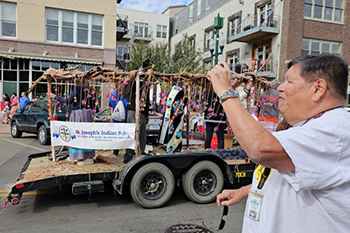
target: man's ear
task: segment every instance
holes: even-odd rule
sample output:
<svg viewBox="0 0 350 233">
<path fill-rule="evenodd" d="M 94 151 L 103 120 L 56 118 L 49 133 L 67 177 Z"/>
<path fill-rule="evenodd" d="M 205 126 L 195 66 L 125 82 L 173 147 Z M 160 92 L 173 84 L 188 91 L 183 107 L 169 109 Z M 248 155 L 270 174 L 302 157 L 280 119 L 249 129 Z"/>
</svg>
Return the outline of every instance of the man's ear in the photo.
<svg viewBox="0 0 350 233">
<path fill-rule="evenodd" d="M 318 101 L 319 100 L 326 94 L 327 90 L 327 82 L 323 79 L 318 79 L 318 80 L 314 82 L 313 86 L 314 90 L 314 93 L 312 98 L 314 101 Z"/>
</svg>

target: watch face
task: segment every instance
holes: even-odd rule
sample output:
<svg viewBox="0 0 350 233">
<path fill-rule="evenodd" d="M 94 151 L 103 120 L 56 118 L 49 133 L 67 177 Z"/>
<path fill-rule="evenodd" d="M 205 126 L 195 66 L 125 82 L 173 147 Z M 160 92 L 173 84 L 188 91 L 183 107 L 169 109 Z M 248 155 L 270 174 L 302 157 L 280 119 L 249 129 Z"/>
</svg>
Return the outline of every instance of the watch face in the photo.
<svg viewBox="0 0 350 233">
<path fill-rule="evenodd" d="M 236 90 L 231 88 L 231 89 L 228 90 L 229 95 L 234 96 L 234 97 L 238 96 L 238 94 Z"/>
</svg>

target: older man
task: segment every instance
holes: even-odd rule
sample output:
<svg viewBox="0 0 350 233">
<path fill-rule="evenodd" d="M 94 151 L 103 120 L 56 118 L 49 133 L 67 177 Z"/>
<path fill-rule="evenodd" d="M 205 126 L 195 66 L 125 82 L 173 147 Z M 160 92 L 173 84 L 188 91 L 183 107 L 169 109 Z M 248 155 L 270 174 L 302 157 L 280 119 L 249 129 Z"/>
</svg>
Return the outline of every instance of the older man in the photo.
<svg viewBox="0 0 350 233">
<path fill-rule="evenodd" d="M 348 66 L 341 58 L 331 55 L 302 57 L 295 59 L 288 64 L 288 70 L 285 76 L 285 80 L 277 90 L 281 92 L 278 107 L 280 112 L 291 126 L 288 130 L 272 133 L 264 128 L 248 114 L 238 99 L 238 94 L 230 88 L 230 72 L 227 64 L 215 66 L 208 74 L 217 95 L 221 97 L 221 101 L 230 123 L 239 142 L 253 161 L 260 164 L 254 173 L 252 184 L 236 190 L 225 190 L 217 196 L 217 205 L 231 205 L 237 203 L 247 197 L 246 207 L 242 232 L 345 232 L 349 232 L 350 220 L 350 133 L 350 114 L 343 109 L 346 100 L 348 81 Z"/>
</svg>

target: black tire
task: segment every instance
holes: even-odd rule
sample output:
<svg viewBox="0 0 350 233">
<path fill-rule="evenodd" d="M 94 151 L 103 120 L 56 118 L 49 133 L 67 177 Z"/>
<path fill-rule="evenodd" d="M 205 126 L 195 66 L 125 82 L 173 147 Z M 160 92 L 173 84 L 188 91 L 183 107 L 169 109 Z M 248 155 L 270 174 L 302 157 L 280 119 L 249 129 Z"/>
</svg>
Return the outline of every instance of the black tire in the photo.
<svg viewBox="0 0 350 233">
<path fill-rule="evenodd" d="M 224 184 L 224 177 L 222 172 L 218 165 L 212 162 L 208 161 L 201 161 L 196 164 L 187 171 L 182 177 L 182 184 L 185 195 L 191 200 L 196 203 L 209 203 L 215 200 L 217 195 L 222 191 Z"/>
<path fill-rule="evenodd" d="M 134 201 L 139 205 L 145 208 L 154 208 L 161 207 L 169 201 L 173 194 L 175 187 L 175 180 L 173 175 L 171 171 L 164 165 L 160 163 L 149 163 L 138 169 L 138 170 L 133 177 L 130 186 L 130 193 Z"/>
<path fill-rule="evenodd" d="M 39 128 L 37 136 L 38 136 L 38 140 L 41 145 L 48 145 L 50 141 L 48 137 L 48 133 L 46 127 L 43 125 L 42 124 Z"/>
<path fill-rule="evenodd" d="M 11 136 L 14 138 L 20 138 L 22 135 L 22 131 L 19 130 L 17 125 L 16 122 L 12 122 L 11 125 Z"/>
</svg>

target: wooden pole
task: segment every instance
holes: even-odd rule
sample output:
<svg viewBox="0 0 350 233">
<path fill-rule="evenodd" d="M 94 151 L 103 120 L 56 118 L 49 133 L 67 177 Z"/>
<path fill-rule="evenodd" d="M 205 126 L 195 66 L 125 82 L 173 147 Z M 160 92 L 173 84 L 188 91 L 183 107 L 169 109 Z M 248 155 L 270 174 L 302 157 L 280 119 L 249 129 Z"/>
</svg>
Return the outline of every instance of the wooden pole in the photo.
<svg viewBox="0 0 350 233">
<path fill-rule="evenodd" d="M 138 72 L 136 76 L 136 87 L 135 106 L 135 155 L 136 157 L 140 155 L 140 129 L 139 125 L 140 115 L 140 72 Z"/>
<path fill-rule="evenodd" d="M 53 102 L 51 98 L 48 98 L 49 108 L 48 107 L 50 119 L 48 120 L 52 121 L 53 119 L 53 110 L 52 108 Z M 52 156 L 52 161 L 55 162 L 56 162 L 56 158 L 55 147 L 53 146 L 51 146 Z M 51 80 L 52 79 L 47 79 L 47 92 L 50 93 L 52 89 Z M 51 133 L 51 130 L 50 131 Z M 50 136 L 51 138 L 51 135 Z"/>
</svg>

